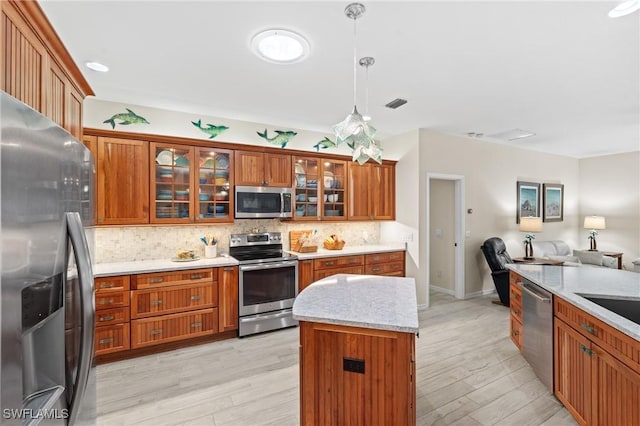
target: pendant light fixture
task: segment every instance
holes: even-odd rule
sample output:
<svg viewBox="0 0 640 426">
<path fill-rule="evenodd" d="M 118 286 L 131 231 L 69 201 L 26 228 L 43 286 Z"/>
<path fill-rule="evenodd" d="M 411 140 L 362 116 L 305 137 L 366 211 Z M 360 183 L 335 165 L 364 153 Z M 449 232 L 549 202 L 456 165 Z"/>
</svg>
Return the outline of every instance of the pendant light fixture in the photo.
<svg viewBox="0 0 640 426">
<path fill-rule="evenodd" d="M 336 137 L 336 144 L 347 143 L 347 145 L 353 149 L 353 161 L 357 161 L 360 165 L 365 163 L 371 158 L 381 164 L 381 149 L 377 147 L 374 140 L 376 129 L 367 122 L 358 111 L 356 105 L 357 83 L 357 40 L 356 21 L 364 14 L 366 10 L 364 5 L 360 3 L 351 3 L 345 8 L 344 12 L 346 16 L 354 21 L 354 30 L 353 69 L 354 87 L 353 110 L 343 121 L 334 126 L 334 130 Z"/>
</svg>

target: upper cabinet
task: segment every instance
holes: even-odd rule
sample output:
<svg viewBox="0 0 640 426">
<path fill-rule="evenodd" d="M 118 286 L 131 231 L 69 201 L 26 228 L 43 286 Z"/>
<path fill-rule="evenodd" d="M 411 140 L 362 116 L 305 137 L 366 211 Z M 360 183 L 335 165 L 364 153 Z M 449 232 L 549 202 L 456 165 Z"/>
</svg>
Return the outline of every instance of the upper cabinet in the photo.
<svg viewBox="0 0 640 426">
<path fill-rule="evenodd" d="M 96 191 L 97 225 L 115 224 L 119 225 L 130 224 L 141 224 L 149 222 L 149 151 L 148 142 L 144 141 L 104 137 L 98 137 L 96 161 L 97 179 Z M 93 138 L 85 135 L 85 145 Z"/>
<path fill-rule="evenodd" d="M 368 163 L 361 165 L 354 163 L 348 163 L 349 187 L 348 195 L 349 199 L 348 208 L 348 216 L 349 220 L 395 220 L 395 166 L 386 164 L 381 165 Z"/>
<path fill-rule="evenodd" d="M 341 160 L 330 160 L 322 159 L 322 176 L 319 184 L 322 184 L 322 196 L 321 200 L 322 210 L 322 220 L 345 220 L 347 217 L 347 186 L 348 178 L 347 169 L 348 171 L 347 161 Z"/>
<path fill-rule="evenodd" d="M 294 220 L 346 220 L 347 165 L 345 160 L 333 160 L 303 156 L 293 156 L 295 201 Z"/>
<path fill-rule="evenodd" d="M 257 186 L 288 187 L 292 187 L 291 164 L 291 155 L 287 154 L 266 153 L 255 151 L 238 151 L 235 151 L 235 184 L 242 186 Z"/>
<path fill-rule="evenodd" d="M 36 1 L 1 1 L 2 15 L 0 25 L 3 55 L 1 84 L 4 91 L 38 111 L 44 114 L 71 133 L 78 140 L 82 140 L 82 102 L 85 96 L 94 94 L 91 89 L 64 47 Z"/>
<path fill-rule="evenodd" d="M 233 198 L 232 194 L 233 184 L 233 151 L 213 148 L 195 147 L 196 166 L 199 170 L 195 177 L 197 193 L 195 222 L 233 222 Z"/>
</svg>

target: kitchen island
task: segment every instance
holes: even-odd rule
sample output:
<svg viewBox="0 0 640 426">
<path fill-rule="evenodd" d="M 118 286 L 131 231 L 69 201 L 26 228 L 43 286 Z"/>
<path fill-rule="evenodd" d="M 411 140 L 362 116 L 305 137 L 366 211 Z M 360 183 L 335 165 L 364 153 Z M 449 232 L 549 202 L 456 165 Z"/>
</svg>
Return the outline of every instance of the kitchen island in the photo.
<svg viewBox="0 0 640 426">
<path fill-rule="evenodd" d="M 512 341 L 527 354 L 527 345 L 522 345 L 523 340 L 536 335 L 528 335 L 527 323 L 535 325 L 537 319 L 535 314 L 528 318 L 526 306 L 522 315 L 522 306 L 526 304 L 524 288 L 532 285 L 528 281 L 552 293 L 553 315 L 553 336 L 549 335 L 548 339 L 553 339 L 553 393 L 581 425 L 635 425 L 640 424 L 640 340 L 640 275 L 634 272 L 604 268 L 568 267 L 517 264 L 506 266 L 510 269 Z"/>
<path fill-rule="evenodd" d="M 394 424 L 415 425 L 415 335 L 419 332 L 414 278 L 407 278 L 361 275 L 339 274 L 314 282 L 299 294 L 293 306 L 293 315 L 300 323 L 300 413 L 302 425 L 328 424 L 336 425 L 343 424 L 389 425 Z"/>
</svg>

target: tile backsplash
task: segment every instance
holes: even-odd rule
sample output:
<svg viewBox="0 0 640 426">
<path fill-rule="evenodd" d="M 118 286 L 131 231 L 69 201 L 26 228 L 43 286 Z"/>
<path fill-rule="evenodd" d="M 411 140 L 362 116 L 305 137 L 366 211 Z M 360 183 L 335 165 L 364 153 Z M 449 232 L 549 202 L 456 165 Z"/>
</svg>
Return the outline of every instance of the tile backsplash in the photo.
<svg viewBox="0 0 640 426">
<path fill-rule="evenodd" d="M 219 240 L 217 254 L 229 252 L 229 235 L 235 233 L 249 233 L 256 227 L 261 232 L 283 232 L 283 248 L 289 250 L 289 231 L 311 229 L 316 229 L 322 239 L 335 233 L 349 245 L 361 245 L 367 243 L 378 243 L 380 236 L 380 224 L 376 222 L 329 222 L 301 223 L 281 221 L 277 219 L 268 219 L 264 220 L 236 220 L 234 224 L 225 225 L 179 226 L 148 226 L 102 227 L 95 228 L 95 263 L 102 263 L 144 260 L 165 259 L 173 257 L 177 249 L 194 249 L 203 256 L 204 246 L 200 240 L 201 236 L 210 234 Z"/>
</svg>

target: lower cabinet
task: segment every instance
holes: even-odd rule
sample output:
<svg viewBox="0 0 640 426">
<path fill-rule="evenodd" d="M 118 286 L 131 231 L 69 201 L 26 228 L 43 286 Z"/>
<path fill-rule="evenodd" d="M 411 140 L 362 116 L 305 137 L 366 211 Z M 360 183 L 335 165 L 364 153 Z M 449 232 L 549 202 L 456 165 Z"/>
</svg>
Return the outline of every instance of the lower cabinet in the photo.
<svg viewBox="0 0 640 426">
<path fill-rule="evenodd" d="M 522 287 L 521 289 L 522 281 L 522 277 L 512 271 L 510 273 L 510 337 L 513 342 L 518 348 L 521 353 L 522 351 Z"/>
<path fill-rule="evenodd" d="M 556 297 L 554 304 L 554 335 L 555 343 L 554 364 L 555 378 L 554 391 L 558 398 L 581 425 L 640 425 L 640 342 L 636 341 L 560 298 Z"/>
<path fill-rule="evenodd" d="M 313 282 L 335 274 L 360 274 L 390 276 L 405 276 L 405 251 L 394 251 L 390 252 L 360 255 L 346 255 L 323 258 L 300 260 L 298 268 L 298 291 L 301 291 Z"/>
<path fill-rule="evenodd" d="M 230 331 L 238 330 L 238 266 L 227 266 L 216 268 L 208 268 L 96 278 L 96 315 L 95 352 L 96 356 L 137 349 Z"/>
</svg>

